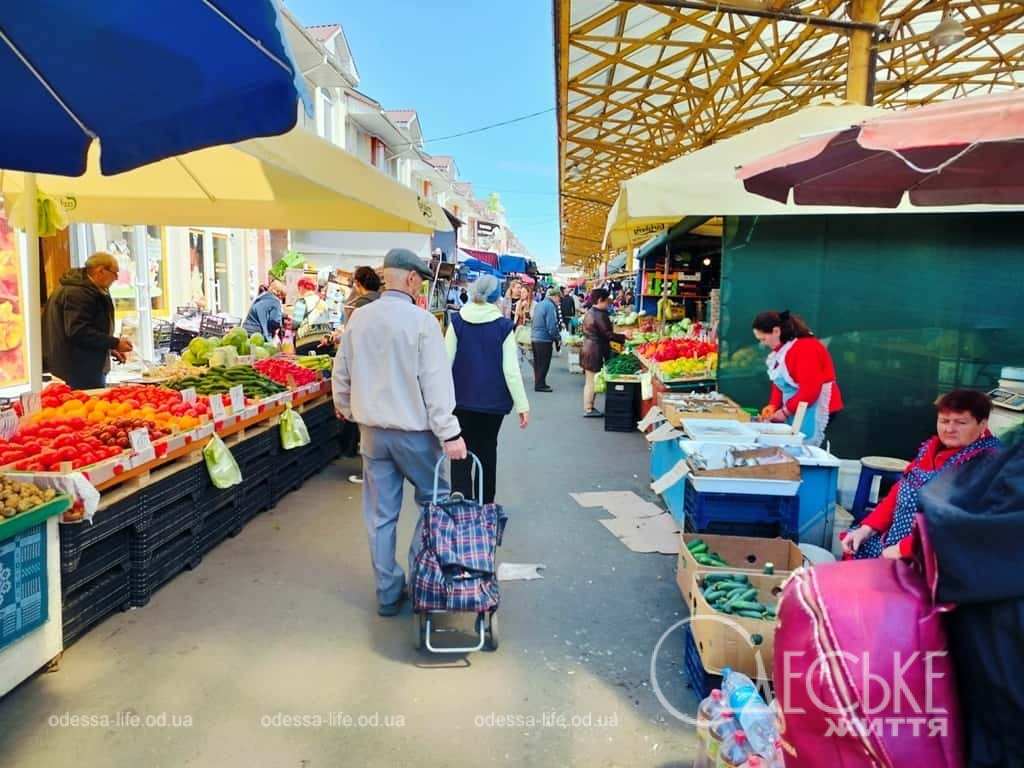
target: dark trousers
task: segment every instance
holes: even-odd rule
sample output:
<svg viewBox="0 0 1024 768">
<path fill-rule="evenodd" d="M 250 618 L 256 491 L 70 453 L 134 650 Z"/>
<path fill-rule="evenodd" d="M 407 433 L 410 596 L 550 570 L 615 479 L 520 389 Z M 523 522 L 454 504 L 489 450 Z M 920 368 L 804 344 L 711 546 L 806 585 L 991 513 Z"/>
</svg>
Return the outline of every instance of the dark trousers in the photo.
<svg viewBox="0 0 1024 768">
<path fill-rule="evenodd" d="M 553 348 L 553 342 L 532 341 L 532 345 L 535 389 L 547 386 L 546 379 L 551 363 Z"/>
<path fill-rule="evenodd" d="M 469 451 L 477 456 L 483 468 L 483 503 L 494 503 L 496 489 L 497 441 L 504 415 L 467 410 L 456 408 L 455 413 L 462 430 L 462 435 Z M 471 477 L 474 464 L 471 459 L 452 462 L 452 490 L 461 492 L 466 499 L 478 499 L 479 477 L 475 485 Z"/>
</svg>

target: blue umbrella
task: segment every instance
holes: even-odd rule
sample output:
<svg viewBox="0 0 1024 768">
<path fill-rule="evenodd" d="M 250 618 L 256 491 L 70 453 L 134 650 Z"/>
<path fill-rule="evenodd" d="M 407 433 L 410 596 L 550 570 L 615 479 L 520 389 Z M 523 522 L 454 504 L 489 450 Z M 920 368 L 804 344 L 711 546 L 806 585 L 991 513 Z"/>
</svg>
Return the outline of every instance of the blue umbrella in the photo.
<svg viewBox="0 0 1024 768">
<path fill-rule="evenodd" d="M 305 89 L 286 49 L 275 0 L 150 0 L 135 2 L 72 0 L 36 0 L 4 3 L 0 9 L 0 74 L 6 118 L 0 122 L 0 169 L 77 176 L 85 173 L 87 151 L 94 138 L 102 143 L 101 167 L 104 174 L 113 174 L 196 149 L 287 132 L 297 122 L 297 101 Z"/>
</svg>

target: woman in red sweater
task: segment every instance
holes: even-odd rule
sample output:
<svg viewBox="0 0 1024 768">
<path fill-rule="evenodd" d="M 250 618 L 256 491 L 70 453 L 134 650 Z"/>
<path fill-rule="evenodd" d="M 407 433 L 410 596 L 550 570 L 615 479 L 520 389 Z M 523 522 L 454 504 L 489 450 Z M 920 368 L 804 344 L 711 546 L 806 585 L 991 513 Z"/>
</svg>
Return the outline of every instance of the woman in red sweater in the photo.
<svg viewBox="0 0 1024 768">
<path fill-rule="evenodd" d="M 830 417 L 844 408 L 832 360 L 826 348 L 813 334 L 801 318 L 786 311 L 780 312 L 761 312 L 753 321 L 753 332 L 758 341 L 772 351 L 767 360 L 768 375 L 772 383 L 769 404 L 762 411 L 762 419 L 779 423 L 791 423 L 799 405 L 806 402 L 808 408 L 800 429 L 806 436 L 806 445 L 821 446 Z"/>
<path fill-rule="evenodd" d="M 892 559 L 913 557 L 912 529 L 914 518 L 918 511 L 920 490 L 931 480 L 946 470 L 966 463 L 977 457 L 999 449 L 1001 442 L 988 431 L 987 421 L 991 411 L 991 400 L 983 393 L 971 390 L 954 390 L 937 400 L 937 434 L 922 444 L 915 459 L 908 465 L 903 477 L 861 523 L 843 536 L 842 545 L 845 556 L 860 559 L 883 557 Z"/>
</svg>

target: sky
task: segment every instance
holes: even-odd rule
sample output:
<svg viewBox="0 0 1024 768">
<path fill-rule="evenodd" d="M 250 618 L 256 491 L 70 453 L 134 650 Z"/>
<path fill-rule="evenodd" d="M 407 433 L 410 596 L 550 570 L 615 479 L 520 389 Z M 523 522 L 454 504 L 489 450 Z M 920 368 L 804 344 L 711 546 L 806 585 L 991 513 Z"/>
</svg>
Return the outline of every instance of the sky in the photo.
<svg viewBox="0 0 1024 768">
<path fill-rule="evenodd" d="M 477 198 L 485 199 L 490 192 L 499 192 L 510 226 L 541 266 L 554 267 L 560 263 L 557 200 L 557 166 L 552 4 L 550 0 L 523 0 L 519 2 L 485 2 L 481 0 L 394 0 L 382 4 L 336 0 L 286 0 L 286 5 L 303 25 L 340 23 L 345 31 L 360 77 L 359 90 L 389 109 L 415 109 L 419 115 L 427 153 L 454 155 L 461 179 L 473 182 Z M 551 110 L 537 117 L 473 135 L 435 142 L 430 140 L 543 110 Z"/>
</svg>

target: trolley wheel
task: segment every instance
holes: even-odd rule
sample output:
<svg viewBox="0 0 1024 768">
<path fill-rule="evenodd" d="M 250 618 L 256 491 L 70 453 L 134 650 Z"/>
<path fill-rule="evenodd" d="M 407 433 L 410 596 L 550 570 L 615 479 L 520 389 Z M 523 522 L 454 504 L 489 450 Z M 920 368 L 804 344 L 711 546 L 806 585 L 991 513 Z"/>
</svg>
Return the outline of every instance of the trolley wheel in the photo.
<svg viewBox="0 0 1024 768">
<path fill-rule="evenodd" d="M 498 621 L 496 612 L 491 611 L 485 620 L 482 616 L 481 621 L 487 620 L 487 628 L 485 636 L 485 650 L 492 651 L 497 650 L 499 646 Z"/>
<path fill-rule="evenodd" d="M 423 650 L 425 643 L 425 625 L 424 614 L 420 613 L 413 613 L 412 617 L 414 636 L 414 647 L 418 650 Z"/>
</svg>

